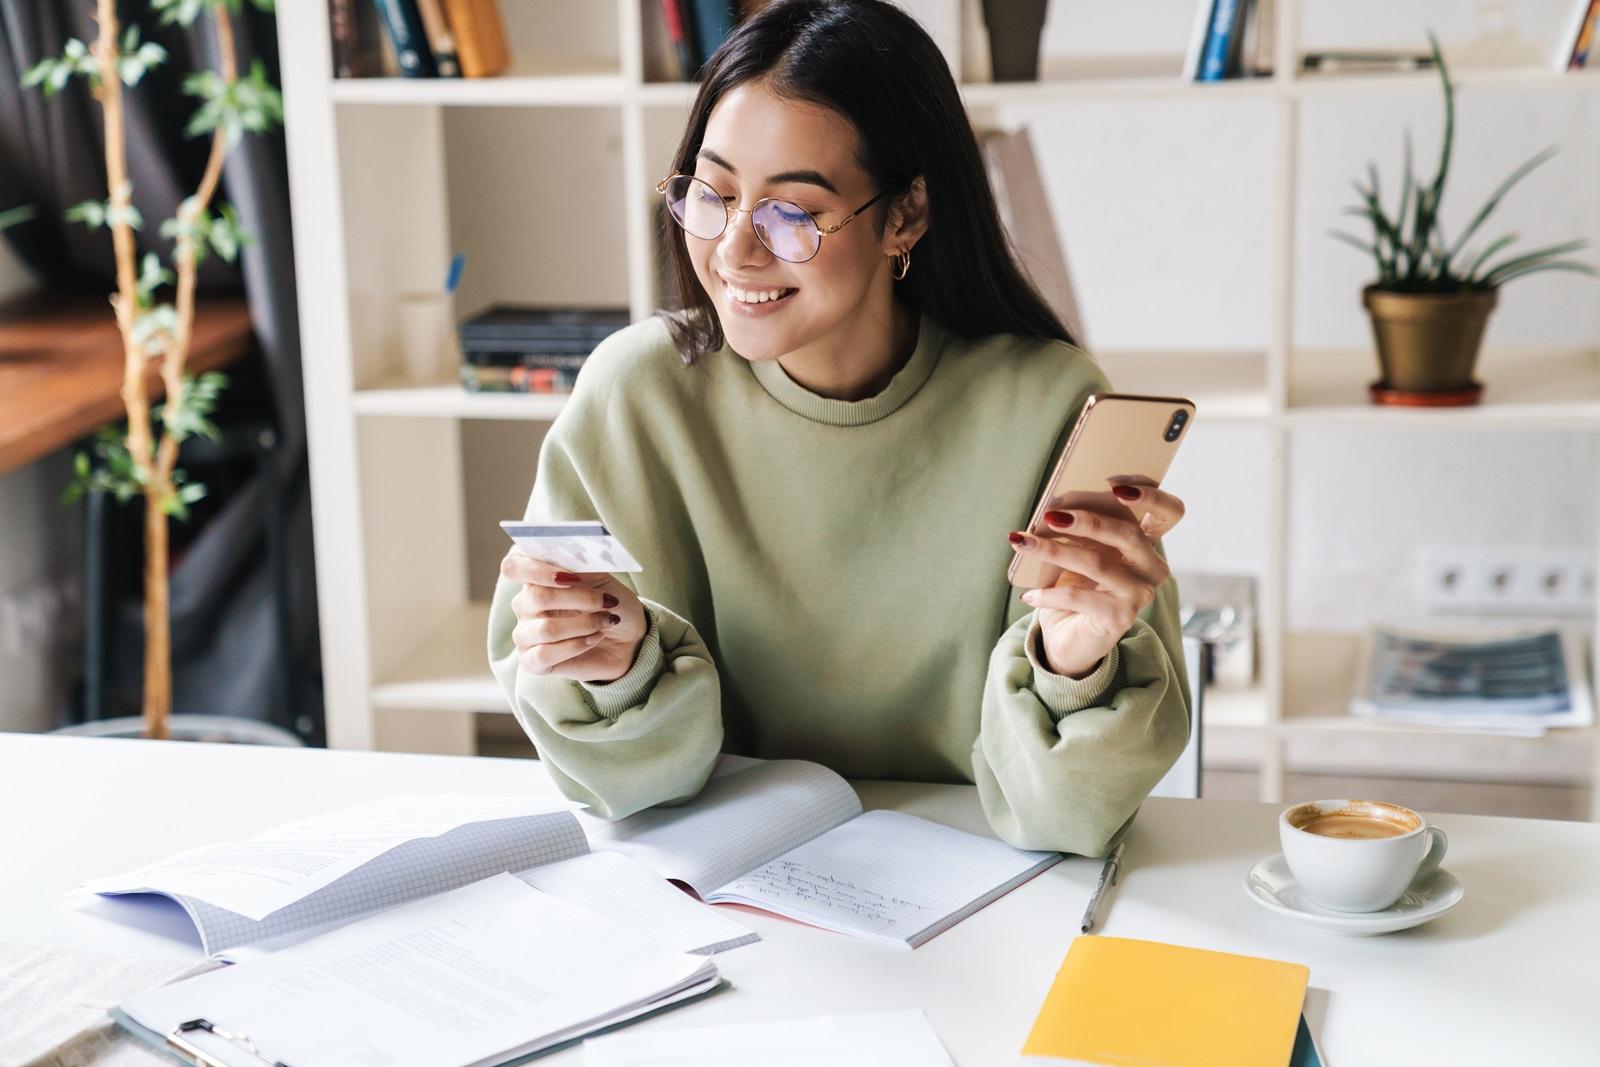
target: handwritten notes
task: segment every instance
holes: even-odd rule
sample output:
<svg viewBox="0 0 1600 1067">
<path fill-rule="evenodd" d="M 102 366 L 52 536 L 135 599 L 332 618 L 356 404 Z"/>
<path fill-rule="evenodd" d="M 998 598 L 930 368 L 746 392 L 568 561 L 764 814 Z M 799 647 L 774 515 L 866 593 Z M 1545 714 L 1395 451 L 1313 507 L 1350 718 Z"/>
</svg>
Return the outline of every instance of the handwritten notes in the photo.
<svg viewBox="0 0 1600 1067">
<path fill-rule="evenodd" d="M 897 812 L 873 810 L 841 824 L 729 883 L 706 898 L 715 902 L 739 902 L 762 908 L 826 928 L 912 948 L 1060 859 L 1059 854 L 1020 851 L 998 841 Z"/>
</svg>

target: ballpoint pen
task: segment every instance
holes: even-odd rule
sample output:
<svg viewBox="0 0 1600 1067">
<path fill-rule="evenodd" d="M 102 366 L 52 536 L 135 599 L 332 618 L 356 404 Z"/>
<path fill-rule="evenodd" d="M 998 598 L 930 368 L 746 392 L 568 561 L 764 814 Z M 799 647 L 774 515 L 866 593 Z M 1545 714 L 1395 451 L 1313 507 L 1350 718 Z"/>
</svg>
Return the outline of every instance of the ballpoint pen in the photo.
<svg viewBox="0 0 1600 1067">
<path fill-rule="evenodd" d="M 1108 889 L 1116 885 L 1120 880 L 1121 864 L 1124 842 L 1119 842 L 1105 860 L 1097 883 L 1082 919 L 1081 932 L 1087 934 L 1095 926 L 1098 911 L 1108 894 Z"/>
</svg>

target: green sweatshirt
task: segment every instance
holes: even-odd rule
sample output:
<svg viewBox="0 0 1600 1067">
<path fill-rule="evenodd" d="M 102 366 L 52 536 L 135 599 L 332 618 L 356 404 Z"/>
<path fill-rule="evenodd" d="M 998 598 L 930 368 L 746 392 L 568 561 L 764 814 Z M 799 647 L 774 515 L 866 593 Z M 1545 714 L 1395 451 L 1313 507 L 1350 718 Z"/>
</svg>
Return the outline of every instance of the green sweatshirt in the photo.
<svg viewBox="0 0 1600 1067">
<path fill-rule="evenodd" d="M 633 667 L 613 683 L 591 684 L 524 671 L 511 638 L 517 582 L 498 581 L 489 621 L 488 659 L 513 709 L 563 793 L 608 818 L 690 798 L 704 785 L 720 752 L 816 761 L 852 778 L 975 783 L 994 832 L 1016 846 L 1099 856 L 1186 745 L 1189 717 L 1174 585 L 1170 580 L 1092 675 L 1075 680 L 1040 667 L 1036 616 L 1003 577 L 1013 556 L 1006 533 L 1025 527 L 1057 449 L 1089 394 L 1108 385 L 1089 357 L 1067 344 L 1007 335 L 973 339 L 952 335 L 924 312 L 913 356 L 881 393 L 857 402 L 820 397 L 794 382 L 775 361 L 751 364 L 727 347 L 685 367 L 659 318 L 636 323 L 609 338 L 589 357 L 571 398 L 544 440 L 526 519 L 602 521 L 641 562 L 642 573 L 617 575 L 643 602 L 649 626 Z"/>
</svg>

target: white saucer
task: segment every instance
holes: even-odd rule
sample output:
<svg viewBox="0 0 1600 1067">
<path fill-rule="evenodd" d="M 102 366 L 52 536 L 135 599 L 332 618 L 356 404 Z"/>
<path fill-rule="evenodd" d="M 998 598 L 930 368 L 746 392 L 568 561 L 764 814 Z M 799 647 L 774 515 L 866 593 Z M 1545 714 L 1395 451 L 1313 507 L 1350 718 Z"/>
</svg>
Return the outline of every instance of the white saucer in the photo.
<svg viewBox="0 0 1600 1067">
<path fill-rule="evenodd" d="M 1309 900 L 1299 888 L 1281 852 L 1260 860 L 1248 871 L 1244 879 L 1245 892 L 1256 902 L 1269 910 L 1306 925 L 1346 935 L 1367 936 L 1392 932 L 1413 927 L 1431 920 L 1448 911 L 1462 899 L 1464 890 L 1454 875 L 1442 868 L 1409 886 L 1398 902 L 1385 910 L 1369 913 L 1348 913 L 1325 908 Z"/>
</svg>

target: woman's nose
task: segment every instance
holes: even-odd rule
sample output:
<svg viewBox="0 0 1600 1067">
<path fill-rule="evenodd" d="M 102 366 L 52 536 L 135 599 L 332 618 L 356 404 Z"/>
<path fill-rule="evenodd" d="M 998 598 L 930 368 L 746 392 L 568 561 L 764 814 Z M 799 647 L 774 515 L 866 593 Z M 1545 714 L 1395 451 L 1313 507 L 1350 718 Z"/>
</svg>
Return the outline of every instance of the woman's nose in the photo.
<svg viewBox="0 0 1600 1067">
<path fill-rule="evenodd" d="M 760 241 L 755 231 L 753 218 L 750 211 L 744 209 L 730 208 L 728 224 L 720 240 L 721 246 L 719 254 L 723 260 L 733 266 L 764 263 L 771 258 L 771 253 Z"/>
</svg>

